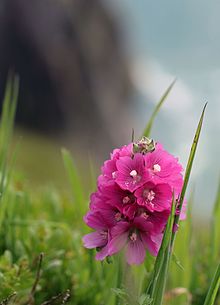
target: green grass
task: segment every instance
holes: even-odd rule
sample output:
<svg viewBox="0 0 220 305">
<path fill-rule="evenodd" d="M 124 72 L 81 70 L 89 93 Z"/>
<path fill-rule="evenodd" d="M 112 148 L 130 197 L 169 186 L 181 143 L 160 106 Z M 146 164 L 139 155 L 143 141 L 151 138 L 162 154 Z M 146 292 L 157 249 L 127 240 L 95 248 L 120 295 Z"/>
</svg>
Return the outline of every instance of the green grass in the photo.
<svg viewBox="0 0 220 305">
<path fill-rule="evenodd" d="M 180 223 L 180 228 L 175 238 L 174 251 L 175 255 L 171 256 L 171 244 L 174 240 L 171 223 L 179 221 L 173 215 L 169 220 L 160 254 L 156 260 L 148 252 L 145 264 L 140 266 L 130 267 L 123 263 L 120 256 L 114 258 L 109 262 L 105 261 L 101 263 L 94 260 L 95 251 L 84 249 L 81 240 L 83 235 L 90 231 L 83 222 L 83 216 L 88 207 L 90 193 L 94 190 L 96 176 L 92 160 L 86 161 L 88 165 L 85 178 L 80 165 L 73 160 L 69 152 L 63 148 L 62 154 L 57 146 L 38 137 L 29 137 L 29 144 L 21 140 L 18 149 L 16 143 L 12 139 L 13 119 L 16 106 L 17 82 L 12 79 L 7 88 L 0 130 L 0 185 L 1 189 L 0 200 L 0 304 L 40 304 L 50 299 L 49 304 L 63 304 L 70 290 L 71 297 L 68 304 L 77 305 L 123 305 L 127 304 L 138 305 L 175 305 L 220 305 L 220 297 L 218 292 L 219 278 L 219 271 L 215 271 L 219 262 L 220 210 L 220 189 L 218 190 L 212 220 L 209 226 L 200 224 L 199 230 L 193 224 L 193 220 L 189 208 L 187 220 Z M 29 159 L 34 158 L 36 177 L 30 175 L 27 182 L 27 175 L 22 173 L 19 164 L 28 169 L 28 163 L 25 163 L 27 154 Z M 191 156 L 185 181 L 187 185 L 192 164 Z M 150 132 L 155 116 L 154 114 L 146 130 Z M 195 153 L 195 142 L 194 140 L 190 156 Z M 193 193 L 189 201 L 190 208 L 194 201 Z M 172 85 L 162 99 L 163 103 Z M 156 109 L 159 109 L 162 103 L 160 101 Z M 41 253 L 45 253 L 41 263 Z M 201 123 L 196 135 L 200 132 Z"/>
</svg>

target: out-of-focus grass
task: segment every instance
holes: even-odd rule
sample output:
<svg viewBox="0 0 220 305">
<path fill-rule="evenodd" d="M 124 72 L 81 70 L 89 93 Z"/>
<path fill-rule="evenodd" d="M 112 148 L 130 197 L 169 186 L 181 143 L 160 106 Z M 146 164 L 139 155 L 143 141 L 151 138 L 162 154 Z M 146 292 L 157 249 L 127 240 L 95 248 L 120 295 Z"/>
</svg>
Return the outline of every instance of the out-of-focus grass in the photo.
<svg viewBox="0 0 220 305">
<path fill-rule="evenodd" d="M 90 193 L 94 188 L 94 171 L 91 162 L 81 164 L 72 162 L 70 154 L 64 149 L 62 161 L 59 145 L 37 136 L 23 134 L 18 153 L 15 154 L 17 167 L 15 171 L 12 166 L 12 158 L 7 157 L 14 154 L 15 143 L 9 153 L 9 141 L 12 129 L 13 114 L 9 102 L 0 132 L 8 136 L 2 140 L 0 159 L 1 171 L 0 218 L 0 302 L 13 292 L 17 292 L 16 299 L 11 299 L 10 304 L 30 304 L 31 297 L 35 304 L 40 304 L 61 292 L 70 289 L 71 295 L 70 304 L 77 305 L 112 305 L 119 301 L 110 288 L 118 287 L 124 281 L 130 292 L 132 304 L 136 305 L 134 292 L 140 293 L 146 289 L 146 283 L 149 279 L 155 259 L 148 254 L 146 264 L 131 268 L 127 266 L 118 272 L 118 260 L 113 258 L 112 263 L 94 261 L 94 250 L 85 250 L 82 245 L 81 237 L 90 230 L 83 224 L 83 215 L 88 206 Z M 218 191 L 212 222 L 209 227 L 201 223 L 198 229 L 193 228 L 193 221 L 190 215 L 185 222 L 181 222 L 177 235 L 174 252 L 175 256 L 171 262 L 170 276 L 167 284 L 164 305 L 199 305 L 203 304 L 219 259 L 219 207 L 220 195 Z M 38 268 L 38 257 L 43 251 L 44 257 L 40 276 L 34 293 L 32 293 Z M 149 304 L 142 299 L 138 304 Z M 216 305 L 220 304 L 219 296 L 216 301 Z"/>
<path fill-rule="evenodd" d="M 66 181 L 65 179 L 66 175 L 61 156 L 60 148 L 60 144 L 56 141 L 47 137 L 33 132 L 29 132 L 25 129 L 17 128 L 14 133 L 13 142 L 12 148 L 19 144 L 19 149 L 17 154 L 15 168 L 17 172 L 25 176 L 26 181 L 30 187 L 42 186 L 46 183 L 51 183 L 60 187 L 65 187 Z"/>
</svg>

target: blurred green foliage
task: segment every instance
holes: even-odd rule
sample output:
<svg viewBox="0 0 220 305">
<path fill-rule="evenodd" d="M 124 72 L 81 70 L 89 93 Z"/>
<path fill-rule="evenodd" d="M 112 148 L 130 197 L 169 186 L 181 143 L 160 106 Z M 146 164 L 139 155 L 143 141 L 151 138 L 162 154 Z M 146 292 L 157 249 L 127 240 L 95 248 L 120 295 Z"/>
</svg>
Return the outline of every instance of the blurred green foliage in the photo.
<svg viewBox="0 0 220 305">
<path fill-rule="evenodd" d="M 147 259 L 144 265 L 132 267 L 120 263 L 120 257 L 114 257 L 110 263 L 106 261 L 102 263 L 95 261 L 93 250 L 84 249 L 81 240 L 83 235 L 89 231 L 83 222 L 83 217 L 88 206 L 90 193 L 94 190 L 96 176 L 92 163 L 88 164 L 85 178 L 79 167 L 72 159 L 68 151 L 62 150 L 63 162 L 62 171 L 66 170 L 66 176 L 62 175 L 62 182 L 67 187 L 61 188 L 45 182 L 44 172 L 51 167 L 45 161 L 43 151 L 47 149 L 47 145 L 37 144 L 38 139 L 31 138 L 31 147 L 34 142 L 39 151 L 33 148 L 38 175 L 42 174 L 42 186 L 37 188 L 28 184 L 25 176 L 14 170 L 14 162 L 19 156 L 23 150 L 22 144 L 17 154 L 16 145 L 10 146 L 12 134 L 18 84 L 16 80 L 8 84 L 2 116 L 0 132 L 0 257 L 0 304 L 43 304 L 47 299 L 52 304 L 64 304 L 64 296 L 56 300 L 56 296 L 69 290 L 71 295 L 69 304 L 78 305 L 106 305 L 119 304 L 120 300 L 124 300 L 121 304 L 125 304 L 127 298 L 134 304 L 150 304 L 151 300 L 142 293 L 146 290 L 146 284 L 149 280 L 155 258 L 147 254 Z M 195 230 L 189 207 L 187 221 L 181 222 L 176 240 L 173 259 L 171 265 L 165 296 L 164 305 L 201 305 L 204 301 L 212 278 L 219 260 L 219 249 L 220 189 L 216 198 L 212 222 L 209 227 L 201 225 Z M 59 170 L 51 172 L 55 175 L 59 174 L 62 162 L 61 154 L 55 152 Z M 41 267 L 39 269 L 39 257 L 40 253 L 44 253 Z M 193 195 L 189 201 L 189 206 L 193 205 Z M 219 295 L 215 304 L 220 305 Z M 13 292 L 17 292 L 15 296 L 10 296 Z M 8 296 L 10 300 L 4 301 Z"/>
</svg>

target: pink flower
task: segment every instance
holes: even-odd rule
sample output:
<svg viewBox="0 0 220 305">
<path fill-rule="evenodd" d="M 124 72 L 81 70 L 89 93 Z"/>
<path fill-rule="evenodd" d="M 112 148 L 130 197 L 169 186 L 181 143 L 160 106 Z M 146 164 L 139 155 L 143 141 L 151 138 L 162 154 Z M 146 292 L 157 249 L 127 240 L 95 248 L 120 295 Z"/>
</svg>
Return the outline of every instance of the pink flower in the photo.
<svg viewBox="0 0 220 305">
<path fill-rule="evenodd" d="M 90 196 L 90 210 L 84 218 L 85 223 L 95 231 L 84 236 L 83 241 L 85 247 L 90 249 L 95 248 L 100 251 L 96 254 L 96 259 L 102 260 L 107 256 L 112 256 L 124 248 L 126 255 L 126 259 L 129 264 L 139 264 L 144 261 L 146 249 L 153 255 L 157 255 L 159 249 L 166 224 L 170 214 L 172 199 L 172 193 L 174 192 L 177 199 L 183 185 L 182 168 L 177 159 L 164 150 L 161 144 L 157 144 L 152 140 L 144 138 L 141 141 L 127 145 L 113 151 L 111 155 L 111 159 L 104 162 L 101 175 L 98 178 L 98 183 L 97 191 Z M 180 219 L 185 217 L 185 201 L 180 215 Z M 177 207 L 177 214 L 180 212 Z"/>
<path fill-rule="evenodd" d="M 173 156 L 163 149 L 161 145 L 157 144 L 155 151 L 144 156 L 146 168 L 147 168 L 150 175 L 150 180 L 155 183 L 168 183 L 174 191 L 177 196 L 180 192 L 183 184 L 183 180 L 182 173 L 183 169 L 181 165 L 178 163 L 178 159 Z"/>
<path fill-rule="evenodd" d="M 100 192 L 96 192 L 91 195 L 91 198 L 90 209 L 94 211 L 99 211 L 99 215 L 105 220 L 105 223 L 109 229 L 110 228 L 113 227 L 118 221 L 122 220 L 124 216 L 122 213 L 122 207 L 119 206 L 121 205 L 113 205 L 108 202 L 106 197 Z"/>
<path fill-rule="evenodd" d="M 102 217 L 101 213 L 96 211 L 97 212 L 89 212 L 84 218 L 85 223 L 90 227 L 96 230 L 97 231 L 88 234 L 83 237 L 83 242 L 85 247 L 89 249 L 96 248 L 97 248 L 101 250 L 96 254 L 96 259 L 99 260 L 103 260 L 108 254 L 109 229 L 107 224 L 103 217 Z"/>
<path fill-rule="evenodd" d="M 127 156 L 132 157 L 133 151 L 133 143 L 130 143 L 130 144 L 122 146 L 121 148 L 114 149 L 112 154 L 111 155 L 111 159 L 113 160 L 117 160 L 121 157 Z"/>
<path fill-rule="evenodd" d="M 138 210 L 137 216 L 139 216 L 143 218 L 147 221 L 151 222 L 153 226 L 152 232 L 156 235 L 162 233 L 164 230 L 168 219 L 170 214 L 170 211 L 168 210 L 164 210 L 163 212 L 159 212 L 155 211 L 153 213 L 148 211 L 146 208 L 142 207 L 141 206 Z"/>
<path fill-rule="evenodd" d="M 106 199 L 105 198 L 105 203 L 118 208 L 126 217 L 133 218 L 135 213 L 136 207 L 136 198 L 133 193 L 129 192 L 131 191 L 121 189 L 116 183 L 112 183 L 110 186 L 110 184 L 103 189 L 103 192 Z"/>
<path fill-rule="evenodd" d="M 131 192 L 135 191 L 138 187 L 142 186 L 149 179 L 149 175 L 145 168 L 144 159 L 142 154 L 138 153 L 134 155 L 133 159 L 129 157 L 125 156 L 126 157 L 121 157 L 116 163 L 117 170 L 117 175 L 115 180 L 118 185 L 123 189 L 125 190 L 129 190 Z"/>
<path fill-rule="evenodd" d="M 157 184 L 157 185 L 152 182 L 147 182 L 142 186 L 135 191 L 135 195 L 137 199 L 137 203 L 141 206 L 143 206 L 151 212 L 157 211 L 160 212 L 166 210 L 170 210 L 172 201 L 172 192 L 170 186 L 167 184 Z"/>
<path fill-rule="evenodd" d="M 111 230 L 112 238 L 109 244 L 109 255 L 112 255 L 116 253 L 125 248 L 126 258 L 128 264 L 139 264 L 143 263 L 146 253 L 146 249 L 148 249 L 152 255 L 156 256 L 158 252 L 160 245 L 161 241 L 161 237 L 159 234 L 157 237 L 152 235 L 151 231 L 153 227 L 151 222 L 145 220 L 141 217 L 136 217 L 132 223 L 124 222 L 119 223 Z"/>
<path fill-rule="evenodd" d="M 115 180 L 116 176 L 116 170 L 117 172 L 116 164 L 116 160 L 108 160 L 104 162 L 104 164 L 101 169 L 102 173 L 103 174 L 98 177 L 98 185 L 105 185 L 110 184 Z"/>
</svg>

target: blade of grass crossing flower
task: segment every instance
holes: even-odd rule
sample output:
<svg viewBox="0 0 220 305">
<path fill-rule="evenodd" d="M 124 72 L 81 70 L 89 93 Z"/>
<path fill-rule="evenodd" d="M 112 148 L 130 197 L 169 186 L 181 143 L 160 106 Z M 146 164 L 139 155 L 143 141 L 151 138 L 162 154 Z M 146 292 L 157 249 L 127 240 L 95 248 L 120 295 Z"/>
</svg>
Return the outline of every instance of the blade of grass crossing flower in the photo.
<svg viewBox="0 0 220 305">
<path fill-rule="evenodd" d="M 150 285 L 151 286 L 147 288 L 147 292 L 153 300 L 152 304 L 157 305 L 157 303 L 155 303 L 156 297 L 157 292 L 158 294 L 158 288 L 163 289 L 162 284 L 161 279 L 167 276 L 167 269 L 170 253 L 170 242 L 172 234 L 175 211 L 175 206 L 174 195 L 173 197 L 172 206 L 172 210 L 167 223 L 162 242 L 158 255 L 155 262 L 152 279 Z M 163 285 L 166 283 L 164 281 Z M 166 281 L 165 278 L 163 280 Z"/>
<path fill-rule="evenodd" d="M 75 205 L 77 208 L 77 212 L 81 212 L 79 213 L 81 214 L 85 212 L 81 210 L 84 208 L 85 204 L 84 193 L 81 181 L 80 180 L 78 171 L 74 162 L 70 154 L 66 149 L 62 149 L 62 154 L 64 165 L 70 181 L 73 194 L 75 201 Z M 78 217 L 80 216 L 78 215 L 77 215 Z"/>
<path fill-rule="evenodd" d="M 219 291 L 220 283 L 220 264 L 219 264 L 216 271 L 210 286 L 209 289 L 208 293 L 205 300 L 204 305 L 214 305 L 215 300 L 218 292 Z"/>
<path fill-rule="evenodd" d="M 167 239 L 168 239 L 166 248 L 164 250 L 164 256 L 160 271 L 158 278 L 157 285 L 154 295 L 152 295 L 153 302 L 152 305 L 162 305 L 163 301 L 163 298 L 165 290 L 167 280 L 170 261 L 172 253 L 171 243 L 173 228 L 175 213 L 175 208 L 174 199 L 173 197 L 172 211 L 170 217 L 168 233 Z"/>
<path fill-rule="evenodd" d="M 191 280 L 193 276 L 192 255 L 191 256 L 192 250 L 192 238 L 193 234 L 192 229 L 192 219 L 191 214 L 192 206 L 194 199 L 194 191 L 193 189 L 187 203 L 187 216 L 185 220 L 181 221 L 178 232 L 175 239 L 175 247 L 174 252 L 172 256 L 172 261 L 170 265 L 169 274 L 171 274 L 169 281 L 169 287 L 184 287 L 190 289 Z M 182 294 L 184 295 L 178 297 L 178 305 L 186 305 L 186 294 Z M 176 304 L 176 300 L 171 300 L 169 305 L 173 305 Z M 177 255 L 177 260 L 176 262 L 175 255 Z M 182 271 L 179 269 L 185 269 Z"/>
<path fill-rule="evenodd" d="M 180 196 L 179 203 L 179 209 L 181 213 L 181 211 L 185 195 L 189 180 L 193 163 L 195 156 L 200 135 L 203 121 L 206 107 L 207 106 L 207 102 L 204 107 L 198 124 L 194 138 L 191 148 L 190 153 L 188 160 L 185 174 L 184 181 L 182 189 Z M 177 225 L 179 221 L 180 213 L 175 217 L 175 224 Z M 172 239 L 172 244 L 173 244 L 175 236 L 175 234 L 174 232 Z"/>
<path fill-rule="evenodd" d="M 170 85 L 162 96 L 158 103 L 157 104 L 152 114 L 144 131 L 143 136 L 149 137 L 150 136 L 152 127 L 155 119 L 158 113 L 164 102 L 168 96 L 174 85 L 176 81 L 176 78 Z"/>
</svg>

